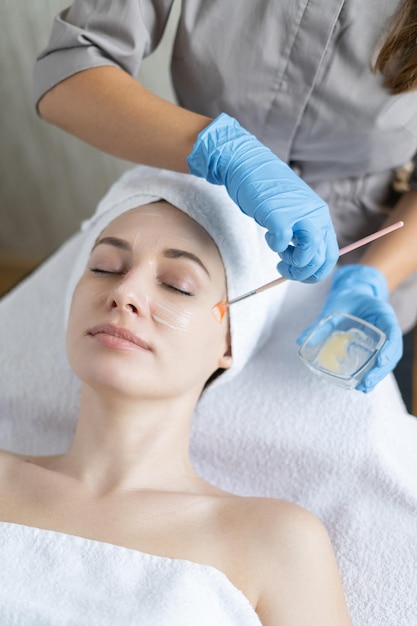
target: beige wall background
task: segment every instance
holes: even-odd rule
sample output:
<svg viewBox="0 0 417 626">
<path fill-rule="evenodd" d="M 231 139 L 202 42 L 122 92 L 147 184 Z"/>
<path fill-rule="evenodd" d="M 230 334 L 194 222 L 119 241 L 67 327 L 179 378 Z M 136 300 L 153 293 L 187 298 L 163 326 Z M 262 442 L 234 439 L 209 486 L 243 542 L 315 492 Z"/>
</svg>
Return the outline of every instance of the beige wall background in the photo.
<svg viewBox="0 0 417 626">
<path fill-rule="evenodd" d="M 32 92 L 32 69 L 37 54 L 47 43 L 53 19 L 58 12 L 70 4 L 70 0 L 2 0 L 0 7 L 1 38 L 0 43 L 0 253 L 12 253 L 41 259 L 46 257 L 79 228 L 80 222 L 92 213 L 98 201 L 107 189 L 130 164 L 103 154 L 60 130 L 41 121 L 35 113 Z M 163 97 L 175 101 L 169 75 L 169 58 L 179 10 L 179 1 L 175 2 L 163 40 L 155 53 L 143 63 L 138 80 Z"/>
</svg>

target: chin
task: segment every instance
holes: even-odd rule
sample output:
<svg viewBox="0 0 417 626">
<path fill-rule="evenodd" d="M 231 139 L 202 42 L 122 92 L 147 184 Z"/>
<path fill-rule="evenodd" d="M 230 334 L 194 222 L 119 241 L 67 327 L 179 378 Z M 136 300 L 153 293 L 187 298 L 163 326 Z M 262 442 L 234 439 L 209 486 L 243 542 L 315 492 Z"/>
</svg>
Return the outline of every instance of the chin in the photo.
<svg viewBox="0 0 417 626">
<path fill-rule="evenodd" d="M 136 395 L 141 388 L 149 388 L 149 386 L 143 378 L 143 372 L 138 371 L 139 368 L 133 368 L 131 363 L 125 365 L 118 362 L 109 363 L 106 359 L 95 359 L 94 363 L 85 359 L 71 362 L 72 370 L 82 382 L 94 389 L 104 391 L 112 391 L 130 396 Z M 136 370 L 135 373 L 131 370 Z"/>
</svg>

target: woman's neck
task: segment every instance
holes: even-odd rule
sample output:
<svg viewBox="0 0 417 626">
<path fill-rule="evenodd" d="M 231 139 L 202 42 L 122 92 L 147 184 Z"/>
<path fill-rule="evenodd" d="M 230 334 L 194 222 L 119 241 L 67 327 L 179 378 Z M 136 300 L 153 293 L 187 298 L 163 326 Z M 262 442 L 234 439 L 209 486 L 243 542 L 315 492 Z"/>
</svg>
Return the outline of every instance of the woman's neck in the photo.
<svg viewBox="0 0 417 626">
<path fill-rule="evenodd" d="M 77 427 L 71 448 L 54 463 L 54 469 L 70 476 L 86 487 L 101 495 L 130 490 L 194 490 L 202 481 L 193 468 L 189 458 L 190 424 L 195 401 L 185 398 L 181 400 L 135 401 L 107 396 L 85 387 L 82 393 Z"/>
</svg>

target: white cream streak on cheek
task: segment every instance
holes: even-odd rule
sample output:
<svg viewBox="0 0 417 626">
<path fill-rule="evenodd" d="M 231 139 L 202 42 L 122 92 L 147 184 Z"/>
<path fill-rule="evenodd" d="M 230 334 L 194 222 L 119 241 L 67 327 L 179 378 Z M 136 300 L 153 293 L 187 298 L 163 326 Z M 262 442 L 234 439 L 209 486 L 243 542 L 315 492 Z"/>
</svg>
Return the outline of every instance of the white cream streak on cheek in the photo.
<svg viewBox="0 0 417 626">
<path fill-rule="evenodd" d="M 157 303 L 152 312 L 152 317 L 154 321 L 177 331 L 186 331 L 190 324 L 192 315 L 190 311 L 174 307 L 168 306 L 161 303 Z"/>
</svg>

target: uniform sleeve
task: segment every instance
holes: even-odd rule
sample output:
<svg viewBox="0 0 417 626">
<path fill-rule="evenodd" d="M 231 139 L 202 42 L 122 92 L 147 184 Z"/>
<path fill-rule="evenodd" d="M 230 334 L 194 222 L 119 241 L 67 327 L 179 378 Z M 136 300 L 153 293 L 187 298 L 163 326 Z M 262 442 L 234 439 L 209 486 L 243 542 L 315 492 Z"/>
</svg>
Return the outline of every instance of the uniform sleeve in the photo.
<svg viewBox="0 0 417 626">
<path fill-rule="evenodd" d="M 142 59 L 151 53 L 160 41 L 174 0 L 75 0 L 70 8 L 63 11 L 55 18 L 49 42 L 47 46 L 37 58 L 34 69 L 34 94 L 36 104 L 47 91 L 63 80 L 76 73 L 89 68 L 107 65 L 119 67 L 132 75 L 137 75 Z"/>
</svg>

